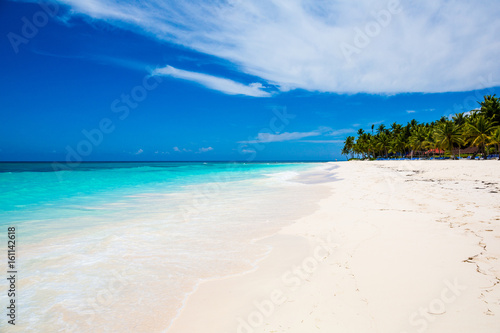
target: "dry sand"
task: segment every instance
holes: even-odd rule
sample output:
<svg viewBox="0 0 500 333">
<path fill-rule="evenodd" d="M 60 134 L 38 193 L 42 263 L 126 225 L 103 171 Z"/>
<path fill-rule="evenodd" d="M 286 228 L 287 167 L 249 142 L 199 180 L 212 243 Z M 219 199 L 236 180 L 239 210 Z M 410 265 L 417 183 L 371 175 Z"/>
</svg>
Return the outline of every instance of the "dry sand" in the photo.
<svg viewBox="0 0 500 333">
<path fill-rule="evenodd" d="M 312 215 L 303 218 L 263 241 L 274 246 L 271 254 L 261 262 L 256 270 L 242 275 L 203 283 L 190 297 L 180 315 L 167 332 L 172 333 L 329 332 L 398 332 L 500 332 L 500 161 L 409 161 L 403 162 L 354 162 L 330 163 L 324 171 L 308 175 L 299 181 L 317 184 L 325 181 L 331 188 L 331 196 L 319 203 L 320 208 Z"/>
</svg>

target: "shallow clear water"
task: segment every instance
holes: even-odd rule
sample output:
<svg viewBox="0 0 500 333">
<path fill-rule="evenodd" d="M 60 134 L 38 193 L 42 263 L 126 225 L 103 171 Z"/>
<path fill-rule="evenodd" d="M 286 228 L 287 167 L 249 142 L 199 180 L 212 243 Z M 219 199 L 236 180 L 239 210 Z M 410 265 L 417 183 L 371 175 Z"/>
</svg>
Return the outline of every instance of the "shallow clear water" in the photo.
<svg viewBox="0 0 500 333">
<path fill-rule="evenodd" d="M 54 172 L 50 163 L 1 163 L 0 168 L 0 223 L 2 248 L 6 247 L 7 226 L 15 226 L 17 231 L 18 295 L 18 312 L 15 332 L 93 332 L 142 331 L 140 327 L 149 327 L 149 331 L 162 332 L 167 328 L 181 307 L 188 293 L 192 292 L 199 281 L 248 270 L 270 250 L 253 241 L 269 235 L 315 208 L 315 203 L 327 191 L 318 191 L 318 187 L 291 181 L 296 174 L 321 166 L 317 164 L 288 164 L 174 163 L 84 163 L 65 171 Z M 0 302 L 4 309 L 8 301 L 6 293 L 1 293 Z M 3 278 L 0 285 L 4 291 L 7 283 Z"/>
</svg>

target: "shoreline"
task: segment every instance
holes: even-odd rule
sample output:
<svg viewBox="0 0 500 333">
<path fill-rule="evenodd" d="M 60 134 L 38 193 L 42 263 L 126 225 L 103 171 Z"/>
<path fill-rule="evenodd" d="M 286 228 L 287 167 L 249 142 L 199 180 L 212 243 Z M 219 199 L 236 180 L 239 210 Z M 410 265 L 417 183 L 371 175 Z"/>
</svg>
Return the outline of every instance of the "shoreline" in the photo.
<svg viewBox="0 0 500 333">
<path fill-rule="evenodd" d="M 281 228 L 269 234 L 251 240 L 250 244 L 259 244 L 268 249 L 262 257 L 258 258 L 252 263 L 250 268 L 243 271 L 236 272 L 226 275 L 200 279 L 194 287 L 192 291 L 188 292 L 176 314 L 172 319 L 167 327 L 163 332 L 169 332 L 174 324 L 184 311 L 185 308 L 191 298 L 197 293 L 200 288 L 206 284 L 215 283 L 231 279 L 244 277 L 253 273 L 260 269 L 261 263 L 266 261 L 273 252 L 275 244 L 273 240 L 280 236 L 279 233 Z M 292 183 L 296 183 L 312 185 L 318 184 L 321 186 L 329 178 L 325 171 L 333 169 L 332 167 L 324 165 L 320 165 L 307 170 L 302 170 L 299 175 L 287 176 L 285 181 L 292 181 Z M 302 216 L 308 216 L 311 212 L 303 212 L 295 218 Z M 315 187 L 320 191 L 322 187 Z M 297 240 L 294 236 L 289 236 L 291 237 Z M 314 164 L 318 164 L 318 162 L 313 162 Z"/>
<path fill-rule="evenodd" d="M 438 164 L 424 161 L 327 163 L 335 167 L 311 178 L 329 182 L 332 194 L 319 202 L 319 209 L 311 215 L 304 217 L 270 237 L 261 241 L 273 247 L 271 253 L 260 261 L 257 268 L 245 274 L 204 282 L 188 297 L 182 311 L 167 331 L 171 333 L 184 332 L 295 332 L 315 331 L 398 332 L 448 332 L 459 331 L 494 332 L 500 325 L 499 286 L 500 269 L 498 262 L 500 247 L 495 245 L 500 237 L 500 219 L 497 203 L 474 184 L 490 183 L 498 189 L 499 178 L 495 161 L 481 161 L 474 165 L 464 161 L 444 161 Z M 488 221 L 488 230 L 482 227 Z M 330 182 L 332 177 L 339 181 Z"/>
</svg>

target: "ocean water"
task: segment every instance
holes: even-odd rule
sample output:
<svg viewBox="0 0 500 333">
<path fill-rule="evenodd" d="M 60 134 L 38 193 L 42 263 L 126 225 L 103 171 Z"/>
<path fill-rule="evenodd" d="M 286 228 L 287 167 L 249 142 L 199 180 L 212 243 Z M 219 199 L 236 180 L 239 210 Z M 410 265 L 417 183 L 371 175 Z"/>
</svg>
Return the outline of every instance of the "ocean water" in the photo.
<svg viewBox="0 0 500 333">
<path fill-rule="evenodd" d="M 50 163 L 0 163 L 0 244 L 7 249 L 7 227 L 16 227 L 17 263 L 17 315 L 15 328 L 0 320 L 0 331 L 8 326 L 14 332 L 165 332 L 181 309 L 187 297 L 201 281 L 248 271 L 271 250 L 255 241 L 272 234 L 298 218 L 313 211 L 317 201 L 328 194 L 328 189 L 295 181 L 297 176 L 325 165 L 310 163 L 286 163 L 278 164 L 256 163 L 86 163 L 73 166 L 67 170 L 54 172 Z M 0 296 L 0 306 L 5 309 L 9 300 L 5 291 Z M 0 279 L 1 290 L 7 290 L 7 280 Z"/>
</svg>

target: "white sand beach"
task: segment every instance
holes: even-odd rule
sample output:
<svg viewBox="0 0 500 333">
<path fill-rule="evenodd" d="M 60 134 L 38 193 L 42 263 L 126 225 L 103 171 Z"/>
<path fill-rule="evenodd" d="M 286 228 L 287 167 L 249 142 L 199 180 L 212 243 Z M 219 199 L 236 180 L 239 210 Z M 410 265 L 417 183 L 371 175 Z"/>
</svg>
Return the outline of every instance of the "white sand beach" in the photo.
<svg viewBox="0 0 500 333">
<path fill-rule="evenodd" d="M 242 275 L 205 282 L 189 297 L 183 310 L 169 329 L 169 333 L 276 332 L 381 332 L 385 333 L 422 332 L 500 332 L 500 161 L 385 161 L 329 163 L 324 171 L 304 177 L 300 181 L 315 183 L 327 182 L 332 194 L 320 202 L 316 212 L 283 229 L 275 235 L 262 241 L 272 245 L 273 249 L 254 271 Z"/>
</svg>

